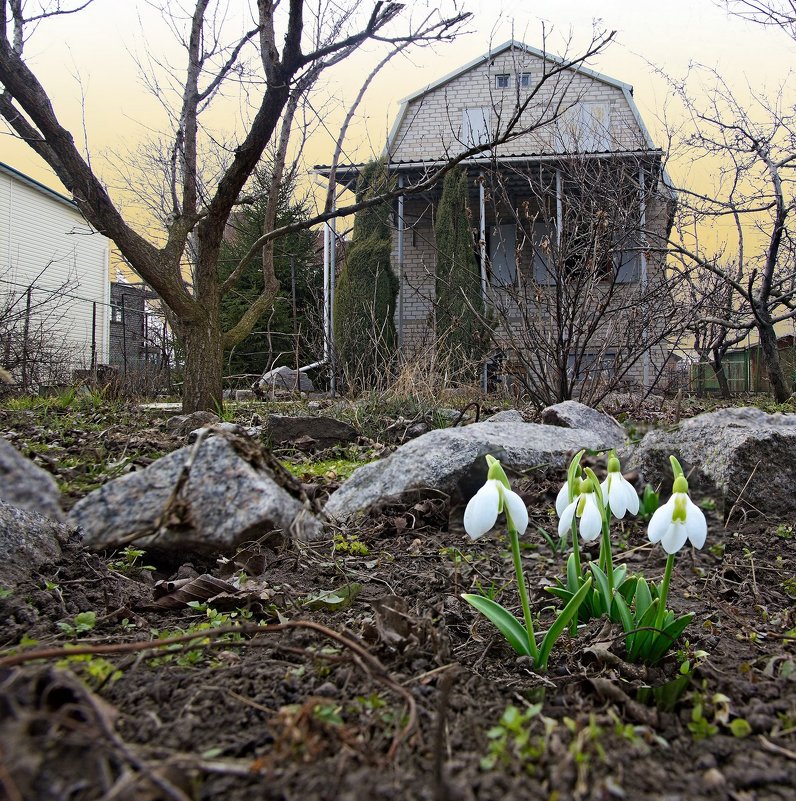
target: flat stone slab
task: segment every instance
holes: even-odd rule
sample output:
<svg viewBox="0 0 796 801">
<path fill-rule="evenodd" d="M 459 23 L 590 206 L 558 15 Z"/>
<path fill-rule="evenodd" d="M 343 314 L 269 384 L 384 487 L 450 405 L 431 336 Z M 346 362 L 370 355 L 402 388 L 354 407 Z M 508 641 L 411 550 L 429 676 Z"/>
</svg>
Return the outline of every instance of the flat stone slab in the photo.
<svg viewBox="0 0 796 801">
<path fill-rule="evenodd" d="M 674 431 L 657 430 L 649 432 L 631 453 L 626 468 L 641 470 L 646 481 L 655 484 L 661 482 L 665 496 L 671 489 L 670 453 L 679 459 L 692 487 L 720 495 L 723 500 L 725 515 L 737 501 L 740 508 L 782 517 L 791 522 L 796 514 L 796 414 L 768 414 L 754 407 L 743 407 L 718 410 L 686 420 Z"/>
<path fill-rule="evenodd" d="M 322 535 L 322 524 L 302 504 L 278 484 L 260 457 L 259 446 L 251 441 L 214 436 L 205 440 L 199 445 L 187 480 L 166 520 L 165 528 L 155 537 L 150 533 L 134 541 L 143 548 L 190 558 L 191 554 L 231 553 L 242 543 L 256 539 L 275 529 L 281 530 L 300 540 L 316 539 Z M 70 512 L 69 523 L 83 528 L 85 545 L 96 550 L 118 548 L 129 535 L 141 532 L 153 532 L 194 446 L 188 446 L 159 459 L 143 470 L 127 474 L 106 484 L 79 501 Z"/>
<path fill-rule="evenodd" d="M 316 416 L 293 416 L 272 414 L 268 416 L 266 430 L 274 445 L 290 446 L 298 442 L 306 442 L 308 438 L 314 441 L 317 448 L 324 448 L 343 443 L 352 442 L 357 439 L 358 433 L 355 428 L 348 424 L 330 417 Z"/>
<path fill-rule="evenodd" d="M 331 496 L 324 510 L 332 518 L 343 522 L 378 504 L 400 502 L 436 494 L 455 495 L 465 499 L 471 497 L 486 478 L 487 467 L 484 457 L 488 453 L 501 460 L 505 468 L 518 471 L 537 467 L 562 468 L 568 465 L 572 455 L 582 448 L 602 451 L 612 445 L 595 432 L 520 422 L 511 419 L 491 420 L 462 427 L 434 430 L 406 443 L 385 459 L 360 467 Z"/>
<path fill-rule="evenodd" d="M 4 439 L 0 437 L 0 499 L 6 503 L 28 511 L 34 512 L 54 520 L 63 521 L 65 517 L 60 505 L 60 491 L 56 482 L 52 475 L 25 457 Z"/>
</svg>

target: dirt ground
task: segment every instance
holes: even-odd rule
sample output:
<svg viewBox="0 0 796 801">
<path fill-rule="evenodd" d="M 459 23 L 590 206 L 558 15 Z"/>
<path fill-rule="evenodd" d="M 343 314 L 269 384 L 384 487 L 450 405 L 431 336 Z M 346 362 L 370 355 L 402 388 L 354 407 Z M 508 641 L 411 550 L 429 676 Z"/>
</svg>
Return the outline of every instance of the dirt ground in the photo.
<svg viewBox="0 0 796 801">
<path fill-rule="evenodd" d="M 161 564 L 146 554 L 91 554 L 74 538 L 59 563 L 45 566 L 29 585 L 15 588 L 0 597 L 0 798 L 33 800 L 156 799 L 412 799 L 501 801 L 505 798 L 790 801 L 796 797 L 796 539 L 791 520 L 731 519 L 726 527 L 705 498 L 709 529 L 705 550 L 678 554 L 669 606 L 696 616 L 669 657 L 652 669 L 625 662 L 621 627 L 593 619 L 555 645 L 548 672 L 540 675 L 459 597 L 464 591 L 490 590 L 515 611 L 518 606 L 507 539 L 497 535 L 471 543 L 462 529 L 462 504 L 437 500 L 381 510 L 319 543 L 298 548 L 275 535 L 250 545 L 234 558 Z M 92 435 L 53 429 L 30 413 L 1 411 L 0 431 L 66 482 L 72 500 L 90 487 L 69 480 L 91 449 L 104 448 L 91 482 L 100 483 L 118 470 L 120 453 L 139 466 L 182 443 L 168 435 L 144 437 L 137 450 L 130 445 L 144 423 L 134 415 Z M 552 622 L 555 600 L 543 589 L 563 574 L 566 555 L 552 551 L 537 528 L 555 533 L 553 502 L 563 475 L 534 471 L 514 481 L 532 512 L 523 552 L 532 605 L 542 631 Z M 666 555 L 647 543 L 644 523 L 634 521 L 619 528 L 615 559 L 659 582 Z M 321 497 L 336 486 L 337 476 L 305 477 Z M 34 661 L 29 653 L 50 651 Z"/>
</svg>

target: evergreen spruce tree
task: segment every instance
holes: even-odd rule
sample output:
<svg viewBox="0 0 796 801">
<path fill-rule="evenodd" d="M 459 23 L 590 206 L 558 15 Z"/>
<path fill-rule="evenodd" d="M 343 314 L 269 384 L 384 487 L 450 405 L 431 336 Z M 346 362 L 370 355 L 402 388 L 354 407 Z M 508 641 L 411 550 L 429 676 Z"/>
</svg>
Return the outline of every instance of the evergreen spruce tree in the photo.
<svg viewBox="0 0 796 801">
<path fill-rule="evenodd" d="M 396 335 L 395 331 L 394 314 L 398 289 L 398 281 L 390 266 L 391 246 L 389 219 L 392 205 L 387 202 L 359 211 L 355 217 L 352 237 L 336 287 L 334 309 L 334 334 L 337 359 L 351 381 L 361 386 L 368 386 L 377 372 L 387 367 L 394 351 Z M 377 159 L 364 167 L 357 183 L 357 201 L 368 199 L 387 191 L 390 184 L 385 162 Z"/>
<path fill-rule="evenodd" d="M 455 371 L 463 380 L 472 378 L 485 348 L 486 334 L 484 326 L 484 311 L 480 285 L 480 272 L 475 255 L 472 231 L 467 209 L 467 176 L 464 169 L 458 168 L 448 172 L 444 179 L 442 196 L 438 205 L 435 229 L 437 256 L 436 281 L 436 330 L 438 346 L 446 355 Z"/>
<path fill-rule="evenodd" d="M 319 343 L 315 342 L 319 315 L 315 307 L 321 292 L 314 237 L 310 230 L 300 230 L 279 238 L 274 245 L 274 266 L 280 289 L 273 306 L 254 325 L 252 333 L 231 350 L 224 353 L 224 369 L 226 374 L 262 374 L 265 370 L 284 365 L 295 367 L 297 345 L 301 365 L 318 360 Z M 261 235 L 271 181 L 267 169 L 258 169 L 248 187 L 253 200 L 231 215 L 219 255 L 219 272 L 224 280 Z M 224 326 L 231 326 L 263 291 L 263 274 L 260 256 L 251 261 L 233 290 L 224 296 L 221 303 L 221 319 Z M 281 226 L 306 219 L 308 215 L 304 202 L 295 199 L 292 184 L 285 184 L 280 193 L 276 225 Z M 296 314 L 293 320 L 293 297 L 295 288 Z"/>
</svg>

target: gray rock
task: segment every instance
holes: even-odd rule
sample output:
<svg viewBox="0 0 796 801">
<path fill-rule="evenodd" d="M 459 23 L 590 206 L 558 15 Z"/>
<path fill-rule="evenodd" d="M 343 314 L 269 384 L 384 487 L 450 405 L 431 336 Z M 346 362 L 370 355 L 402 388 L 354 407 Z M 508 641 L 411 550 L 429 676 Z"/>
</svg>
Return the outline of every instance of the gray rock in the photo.
<svg viewBox="0 0 796 801">
<path fill-rule="evenodd" d="M 594 432 L 574 429 L 569 430 L 538 424 L 491 420 L 462 427 L 434 430 L 403 445 L 387 458 L 357 469 L 329 499 L 324 511 L 333 519 L 346 520 L 374 505 L 386 502 L 404 502 L 419 497 L 441 494 L 470 498 L 485 479 L 487 467 L 484 455 L 490 454 L 500 459 L 505 468 L 512 470 L 523 470 L 542 465 L 555 468 L 565 467 L 574 453 L 582 448 L 598 450 L 607 448 L 610 444 Z"/>
<path fill-rule="evenodd" d="M 199 447 L 188 479 L 166 520 L 166 527 L 156 536 L 148 535 L 135 541 L 143 548 L 188 557 L 193 553 L 230 553 L 242 543 L 259 537 L 275 529 L 283 530 L 302 540 L 318 539 L 322 534 L 322 525 L 302 504 L 275 482 L 270 471 L 262 462 L 259 446 L 251 442 L 217 436 L 203 441 Z M 145 469 L 128 474 L 106 484 L 77 503 L 69 514 L 69 522 L 84 529 L 85 543 L 93 549 L 111 549 L 119 546 L 124 538 L 136 532 L 154 531 L 158 519 L 162 514 L 193 445 L 161 458 Z"/>
<path fill-rule="evenodd" d="M 68 527 L 49 518 L 0 501 L 0 552 L 3 556 L 0 560 L 0 588 L 12 589 L 30 578 L 43 564 L 57 561 L 61 555 L 61 544 L 67 541 L 70 531 Z"/>
<path fill-rule="evenodd" d="M 316 447 L 324 448 L 342 443 L 355 441 L 359 433 L 351 425 L 333 418 L 320 416 L 316 417 L 303 416 L 269 415 L 267 425 L 267 431 L 274 445 L 293 445 L 300 441 L 307 442 L 306 438 L 313 440 Z"/>
<path fill-rule="evenodd" d="M 60 506 L 60 491 L 55 480 L 51 475 L 18 452 L 12 445 L 0 437 L 0 499 L 6 503 L 59 521 L 64 521 L 64 514 Z"/>
<path fill-rule="evenodd" d="M 251 401 L 256 400 L 256 396 L 253 390 L 241 389 L 235 390 L 235 399 L 237 402 L 246 401 Z"/>
<path fill-rule="evenodd" d="M 775 515 L 789 515 L 791 520 L 796 508 L 796 414 L 768 414 L 756 408 L 732 408 L 703 414 L 685 421 L 674 431 L 657 430 L 647 433 L 629 457 L 626 468 L 640 470 L 648 482 L 655 484 L 661 482 L 666 496 L 671 488 L 670 453 L 679 459 L 688 477 L 691 488 L 719 494 L 723 499 L 726 514 L 740 496 L 739 508 Z"/>
<path fill-rule="evenodd" d="M 626 441 L 626 434 L 622 426 L 609 416 L 601 412 L 576 401 L 569 400 L 548 407 L 543 410 L 541 415 L 543 423 L 554 426 L 590 430 L 599 435 L 609 447 L 619 447 Z"/>
<path fill-rule="evenodd" d="M 298 390 L 301 392 L 314 392 L 315 388 L 312 382 L 306 374 L 302 372 L 294 370 L 286 366 L 283 366 L 264 373 L 257 385 L 261 392 L 266 392 L 272 389 L 292 391 L 296 391 L 298 379 Z"/>
<path fill-rule="evenodd" d="M 238 424 L 227 422 L 221 422 L 195 429 L 187 434 L 187 439 L 188 443 L 194 443 L 202 431 L 208 430 L 208 435 L 226 434 L 230 434 L 238 436 L 248 436 L 257 439 L 260 433 L 260 428 L 256 427 L 244 427 Z"/>
<path fill-rule="evenodd" d="M 491 424 L 501 422 L 524 423 L 525 421 L 521 413 L 516 410 L 504 410 L 493 415 L 485 421 Z"/>
<path fill-rule="evenodd" d="M 178 415 L 170 418 L 166 421 L 165 426 L 166 430 L 175 433 L 180 436 L 187 436 L 192 430 L 220 422 L 219 415 L 209 411 L 197 411 L 190 414 L 184 415 Z"/>
</svg>

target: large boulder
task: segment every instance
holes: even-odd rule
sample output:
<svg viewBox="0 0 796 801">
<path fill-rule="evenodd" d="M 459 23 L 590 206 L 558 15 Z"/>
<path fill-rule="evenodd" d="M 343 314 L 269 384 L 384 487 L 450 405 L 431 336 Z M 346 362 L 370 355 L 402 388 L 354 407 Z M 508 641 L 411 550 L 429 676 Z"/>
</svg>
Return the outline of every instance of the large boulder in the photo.
<svg viewBox="0 0 796 801">
<path fill-rule="evenodd" d="M 0 499 L 6 503 L 59 521 L 64 521 L 64 514 L 60 506 L 60 491 L 54 478 L 47 472 L 22 455 L 11 445 L 0 437 Z"/>
<path fill-rule="evenodd" d="M 69 514 L 69 522 L 84 529 L 84 542 L 93 549 L 112 549 L 121 545 L 129 536 L 139 532 L 148 534 L 134 541 L 148 550 L 177 555 L 231 553 L 242 543 L 256 539 L 273 530 L 280 529 L 301 540 L 316 539 L 322 535 L 322 525 L 304 505 L 281 487 L 257 443 L 241 438 L 216 436 L 167 455 L 143 470 L 128 474 L 106 484 L 77 503 Z M 166 509 L 185 465 L 195 448 L 194 460 L 187 478 L 175 501 Z M 162 529 L 153 536 L 159 521 Z"/>
<path fill-rule="evenodd" d="M 626 468 L 640 470 L 649 483 L 662 482 L 666 493 L 671 481 L 670 454 L 678 458 L 688 476 L 691 488 L 719 494 L 723 498 L 725 514 L 737 502 L 742 509 L 776 515 L 788 515 L 792 520 L 796 507 L 796 414 L 768 414 L 756 408 L 731 408 L 703 414 L 685 421 L 674 431 L 657 430 L 648 433 L 631 454 Z"/>
<path fill-rule="evenodd" d="M 165 422 L 165 429 L 180 436 L 186 436 L 192 431 L 201 427 L 214 425 L 220 422 L 219 416 L 213 412 L 204 410 L 200 410 L 189 414 L 173 416 Z"/>
<path fill-rule="evenodd" d="M 61 546 L 68 538 L 70 531 L 65 525 L 31 511 L 27 511 L 0 501 L 0 552 L 3 556 L 0 560 L 0 588 L 11 589 L 28 580 L 42 565 L 57 561 L 61 555 Z"/>
<path fill-rule="evenodd" d="M 266 372 L 259 380 L 256 387 L 262 394 L 272 390 L 308 392 L 314 392 L 315 388 L 311 380 L 305 372 L 297 371 L 286 366 L 282 366 Z"/>
<path fill-rule="evenodd" d="M 541 415 L 543 424 L 575 429 L 586 429 L 598 434 L 610 447 L 619 447 L 626 441 L 626 434 L 622 426 L 608 415 L 576 401 L 567 400 L 545 408 Z"/>
<path fill-rule="evenodd" d="M 380 503 L 403 502 L 435 493 L 470 498 L 486 478 L 487 467 L 484 455 L 490 454 L 498 458 L 508 470 L 525 470 L 542 465 L 553 468 L 564 468 L 574 453 L 582 448 L 597 450 L 606 449 L 613 443 L 593 432 L 579 429 L 565 429 L 513 420 L 492 420 L 463 427 L 434 430 L 407 443 L 386 458 L 357 469 L 329 499 L 324 511 L 333 519 L 346 520 Z"/>
</svg>

